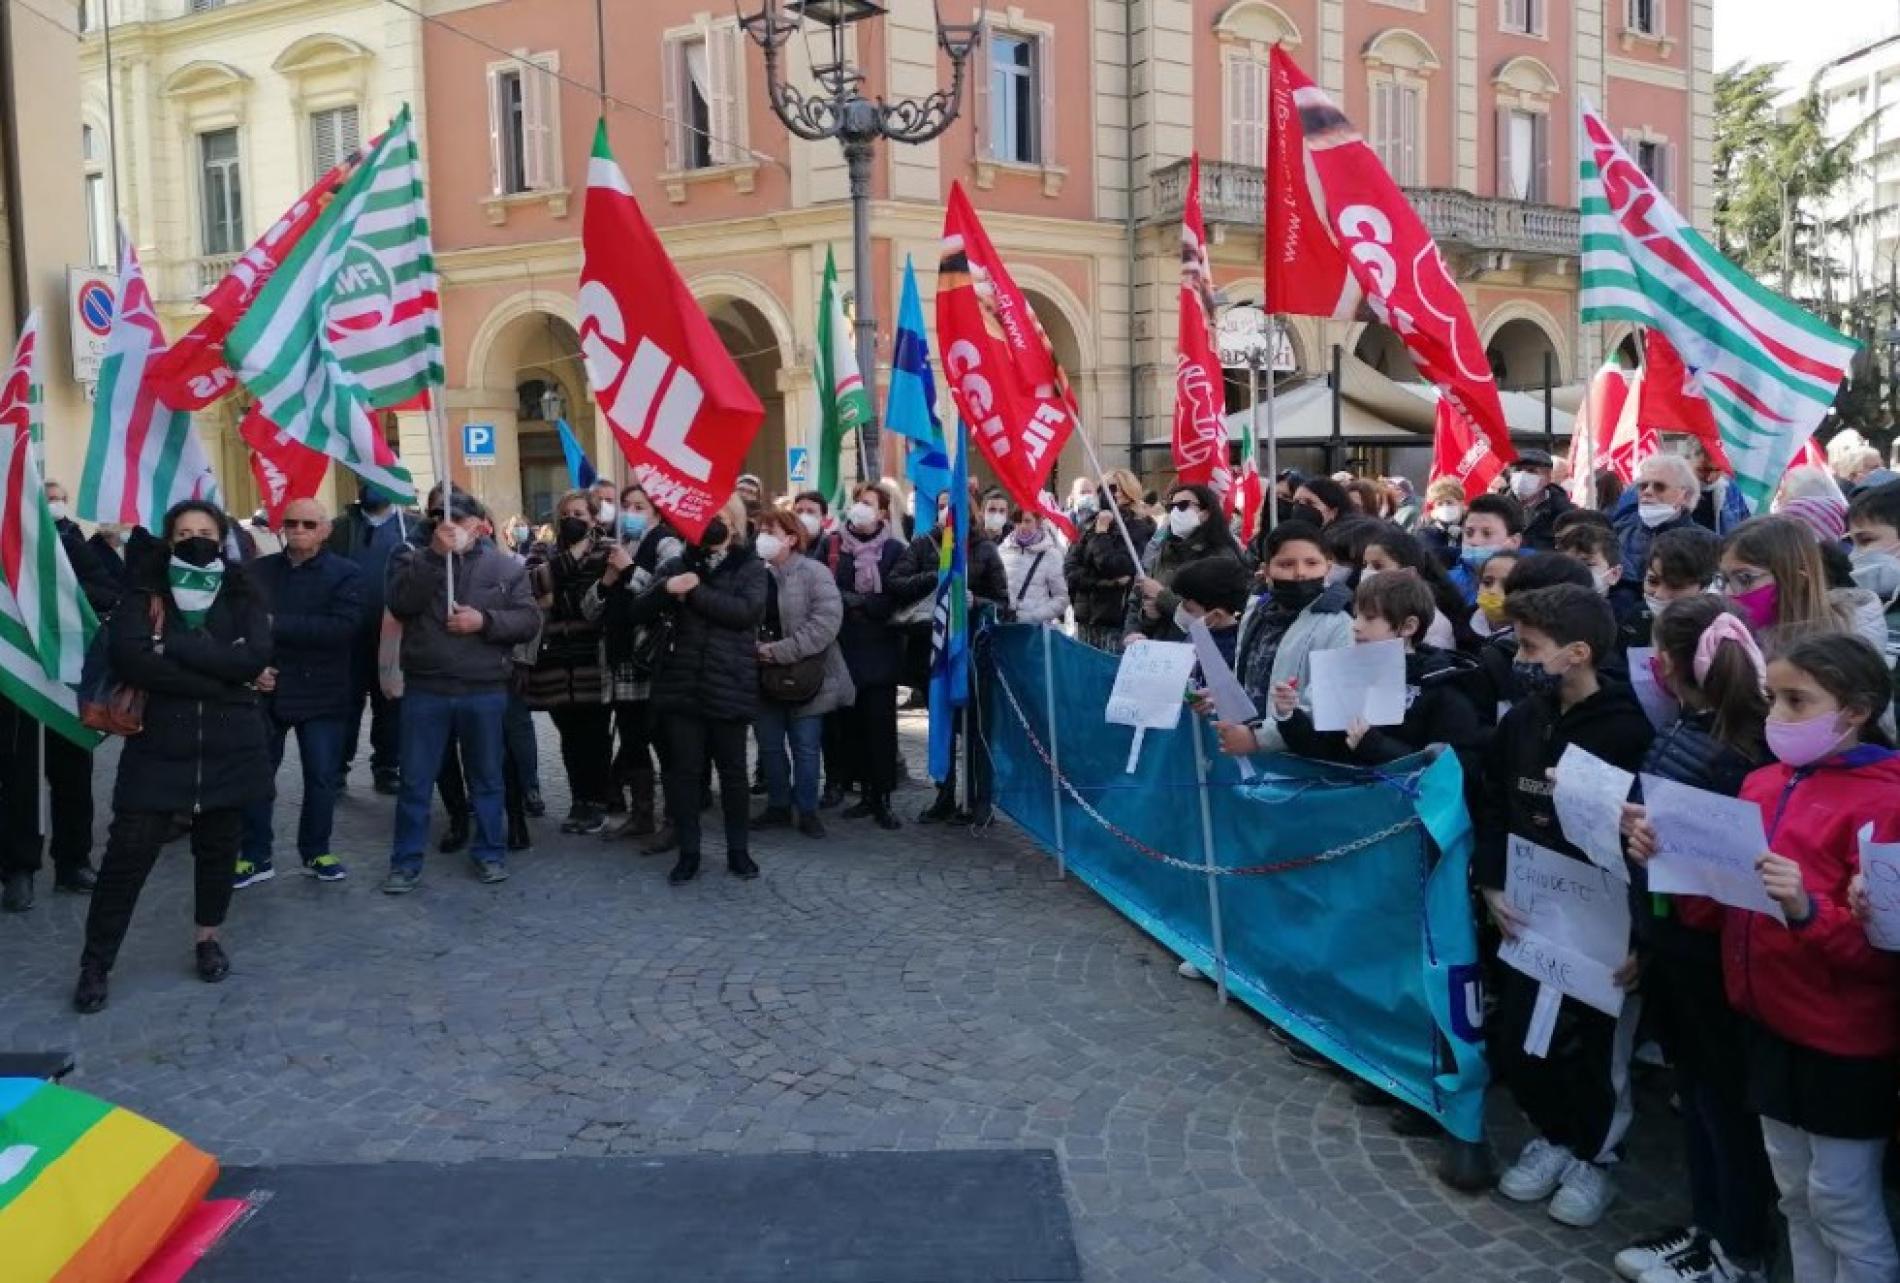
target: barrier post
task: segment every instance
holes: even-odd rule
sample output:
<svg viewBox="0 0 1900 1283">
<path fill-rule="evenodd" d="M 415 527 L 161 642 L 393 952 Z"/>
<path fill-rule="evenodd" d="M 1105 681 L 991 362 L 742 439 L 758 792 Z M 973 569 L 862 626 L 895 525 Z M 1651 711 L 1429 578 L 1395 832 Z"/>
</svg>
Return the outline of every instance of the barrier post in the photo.
<svg viewBox="0 0 1900 1283">
<path fill-rule="evenodd" d="M 1228 1002 L 1228 993 L 1218 879 L 1216 871 L 1210 797 L 1208 783 L 1209 767 L 1202 741 L 1201 719 L 1189 714 L 1191 738 L 1194 748 L 1201 827 L 1203 855 L 1210 915 L 1210 929 L 1216 972 L 1215 976 L 1219 1001 L 1224 1005 Z"/>
<path fill-rule="evenodd" d="M 1045 623 L 1042 627 L 1042 646 L 1045 674 L 1045 691 L 1048 728 L 1055 853 L 1057 858 L 1059 878 L 1066 879 L 1066 854 L 1063 816 L 1059 745 L 1056 711 L 1055 680 L 1053 661 L 1053 627 Z"/>
</svg>

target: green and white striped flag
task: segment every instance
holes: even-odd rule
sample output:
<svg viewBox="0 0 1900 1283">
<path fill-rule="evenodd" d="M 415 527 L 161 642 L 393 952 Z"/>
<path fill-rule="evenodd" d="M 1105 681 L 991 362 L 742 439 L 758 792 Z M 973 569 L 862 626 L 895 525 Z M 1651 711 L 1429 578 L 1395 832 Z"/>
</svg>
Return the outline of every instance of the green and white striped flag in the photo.
<svg viewBox="0 0 1900 1283">
<path fill-rule="evenodd" d="M 1692 385 L 1707 399 L 1735 474 L 1735 483 L 1754 513 L 1764 512 L 1791 459 L 1809 438 L 1832 403 L 1857 344 L 1751 278 L 1717 252 L 1660 193 L 1620 145 L 1607 122 L 1587 106 L 1583 109 L 1580 190 L 1582 244 L 1581 315 L 1583 322 L 1623 320 L 1658 329 L 1683 359 Z"/>
<path fill-rule="evenodd" d="M 815 381 L 819 403 L 821 430 L 818 455 L 817 488 L 838 512 L 844 501 L 842 455 L 847 437 L 854 437 L 859 428 L 871 420 L 872 407 L 859 367 L 855 348 L 838 293 L 835 261 L 828 247 L 817 321 Z"/>
<path fill-rule="evenodd" d="M 414 496 L 413 480 L 368 413 L 408 402 L 444 381 L 437 281 L 411 115 L 407 106 L 270 279 L 226 340 L 226 361 L 258 399 L 264 416 L 298 443 L 334 458 L 363 477 L 404 498 Z"/>
</svg>

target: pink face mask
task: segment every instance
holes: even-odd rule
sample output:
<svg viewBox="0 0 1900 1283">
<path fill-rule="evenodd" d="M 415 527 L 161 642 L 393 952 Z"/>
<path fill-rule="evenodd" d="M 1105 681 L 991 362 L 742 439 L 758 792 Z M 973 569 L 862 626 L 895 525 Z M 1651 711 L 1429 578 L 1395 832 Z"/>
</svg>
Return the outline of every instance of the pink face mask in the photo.
<svg viewBox="0 0 1900 1283">
<path fill-rule="evenodd" d="M 1748 617 L 1751 627 L 1758 632 L 1775 625 L 1778 603 L 1778 584 L 1769 582 L 1743 593 L 1729 594 L 1729 600 Z"/>
<path fill-rule="evenodd" d="M 1839 724 L 1839 712 L 1828 712 L 1800 721 L 1780 721 L 1770 718 L 1765 725 L 1766 745 L 1778 760 L 1797 769 L 1808 766 L 1829 756 L 1847 735 Z"/>
</svg>

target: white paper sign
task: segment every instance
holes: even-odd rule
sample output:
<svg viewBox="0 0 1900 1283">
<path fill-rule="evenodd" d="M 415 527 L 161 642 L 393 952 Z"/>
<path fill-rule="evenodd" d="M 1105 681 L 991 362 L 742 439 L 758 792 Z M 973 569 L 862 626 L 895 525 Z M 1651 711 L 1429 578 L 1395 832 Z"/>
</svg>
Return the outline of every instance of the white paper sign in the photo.
<svg viewBox="0 0 1900 1283">
<path fill-rule="evenodd" d="M 1526 1053 L 1537 1058 L 1546 1058 L 1563 997 L 1562 990 L 1548 984 L 1541 984 L 1527 1025 L 1523 1048 Z"/>
<path fill-rule="evenodd" d="M 1179 723 L 1188 683 L 1196 658 L 1194 647 L 1186 642 L 1160 642 L 1144 639 L 1129 646 L 1123 653 L 1104 714 L 1108 723 L 1158 730 L 1171 730 Z"/>
<path fill-rule="evenodd" d="M 1649 662 L 1654 653 L 1653 647 L 1630 647 L 1627 652 L 1628 669 L 1633 693 L 1654 728 L 1660 730 L 1674 723 L 1678 718 L 1680 709 L 1679 702 L 1656 682 Z"/>
<path fill-rule="evenodd" d="M 1900 950 L 1900 843 L 1879 843 L 1872 840 L 1872 823 L 1862 827 L 1859 836 L 1860 865 L 1873 915 L 1865 928 L 1869 943 L 1882 950 Z"/>
<path fill-rule="evenodd" d="M 1630 929 L 1627 887 L 1603 870 L 1552 851 L 1513 834 L 1507 842 L 1506 897 L 1528 924 L 1515 941 L 1507 938 L 1498 952 L 1501 960 L 1534 979 L 1613 1016 L 1620 1012 L 1624 995 L 1612 976 L 1628 957 Z"/>
<path fill-rule="evenodd" d="M 1629 876 L 1622 850 L 1620 834 L 1621 811 L 1635 778 L 1633 774 L 1611 765 L 1573 743 L 1566 748 L 1555 769 L 1554 805 L 1564 837 L 1586 854 L 1593 863 L 1626 883 Z"/>
<path fill-rule="evenodd" d="M 1315 731 L 1345 731 L 1353 719 L 1362 718 L 1375 727 L 1402 723 L 1406 708 L 1405 655 L 1403 641 L 1391 640 L 1313 651 L 1309 657 L 1312 719 Z"/>
<path fill-rule="evenodd" d="M 1221 721 L 1237 724 L 1250 723 L 1260 715 L 1251 698 L 1226 662 L 1203 619 L 1194 617 L 1189 620 L 1188 633 L 1196 655 L 1205 689 Z M 1253 779 L 1256 771 L 1244 756 L 1234 759 L 1242 779 Z"/>
<path fill-rule="evenodd" d="M 1646 774 L 1642 776 L 1644 804 L 1657 838 L 1657 854 L 1647 863 L 1648 885 L 1655 892 L 1701 895 L 1731 906 L 1761 913 L 1785 924 L 1785 915 L 1764 889 L 1755 863 L 1768 846 L 1759 805 Z"/>
</svg>

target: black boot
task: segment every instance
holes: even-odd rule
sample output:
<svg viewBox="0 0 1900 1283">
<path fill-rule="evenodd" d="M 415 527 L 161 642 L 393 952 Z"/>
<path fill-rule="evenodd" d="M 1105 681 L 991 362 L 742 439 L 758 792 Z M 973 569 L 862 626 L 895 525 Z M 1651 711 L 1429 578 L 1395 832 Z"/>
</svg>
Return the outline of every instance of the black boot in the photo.
<svg viewBox="0 0 1900 1283">
<path fill-rule="evenodd" d="M 449 826 L 439 844 L 439 851 L 444 854 L 451 854 L 461 851 L 467 847 L 471 838 L 470 821 L 467 812 L 459 810 L 451 813 Z"/>
<path fill-rule="evenodd" d="M 97 879 L 95 871 L 88 865 L 83 863 L 56 869 L 54 886 L 56 891 L 73 894 L 88 895 L 95 889 Z"/>
<path fill-rule="evenodd" d="M 756 879 L 760 872 L 759 866 L 752 860 L 746 851 L 729 853 L 727 861 L 729 873 L 742 880 Z"/>
<path fill-rule="evenodd" d="M 1484 1142 L 1468 1142 L 1447 1136 L 1437 1171 L 1438 1178 L 1451 1188 L 1468 1193 L 1482 1193 L 1496 1182 L 1497 1173 L 1490 1149 Z"/>
<path fill-rule="evenodd" d="M 953 785 L 939 786 L 934 802 L 917 816 L 917 823 L 926 825 L 947 822 L 957 813 Z"/>
<path fill-rule="evenodd" d="M 682 853 L 678 858 L 675 865 L 668 875 L 669 884 L 677 886 L 689 882 L 695 878 L 699 869 L 700 857 L 697 853 L 689 855 Z"/>
<path fill-rule="evenodd" d="M 84 1015 L 95 1013 L 106 1005 L 108 998 L 107 972 L 94 966 L 83 964 L 72 999 L 74 1010 Z"/>
<path fill-rule="evenodd" d="M 0 892 L 0 911 L 20 913 L 30 910 L 34 903 L 34 876 L 31 872 L 18 871 L 5 874 L 3 888 Z"/>
<path fill-rule="evenodd" d="M 506 839 L 506 849 L 511 852 L 531 849 L 533 844 L 526 818 L 525 812 L 510 812 L 507 818 Z"/>
<path fill-rule="evenodd" d="M 877 827 L 887 831 L 894 831 L 902 828 L 901 823 L 893 814 L 890 805 L 890 794 L 881 790 L 871 790 L 868 795 L 870 809 L 870 815 Z"/>
<path fill-rule="evenodd" d="M 672 824 L 666 822 L 642 847 L 642 852 L 649 855 L 662 854 L 674 850 L 678 844 L 677 832 Z"/>
<path fill-rule="evenodd" d="M 612 838 L 627 838 L 651 835 L 656 831 L 654 796 L 655 775 L 650 771 L 633 771 L 628 780 L 630 802 L 625 820 L 607 835 Z"/>
</svg>

